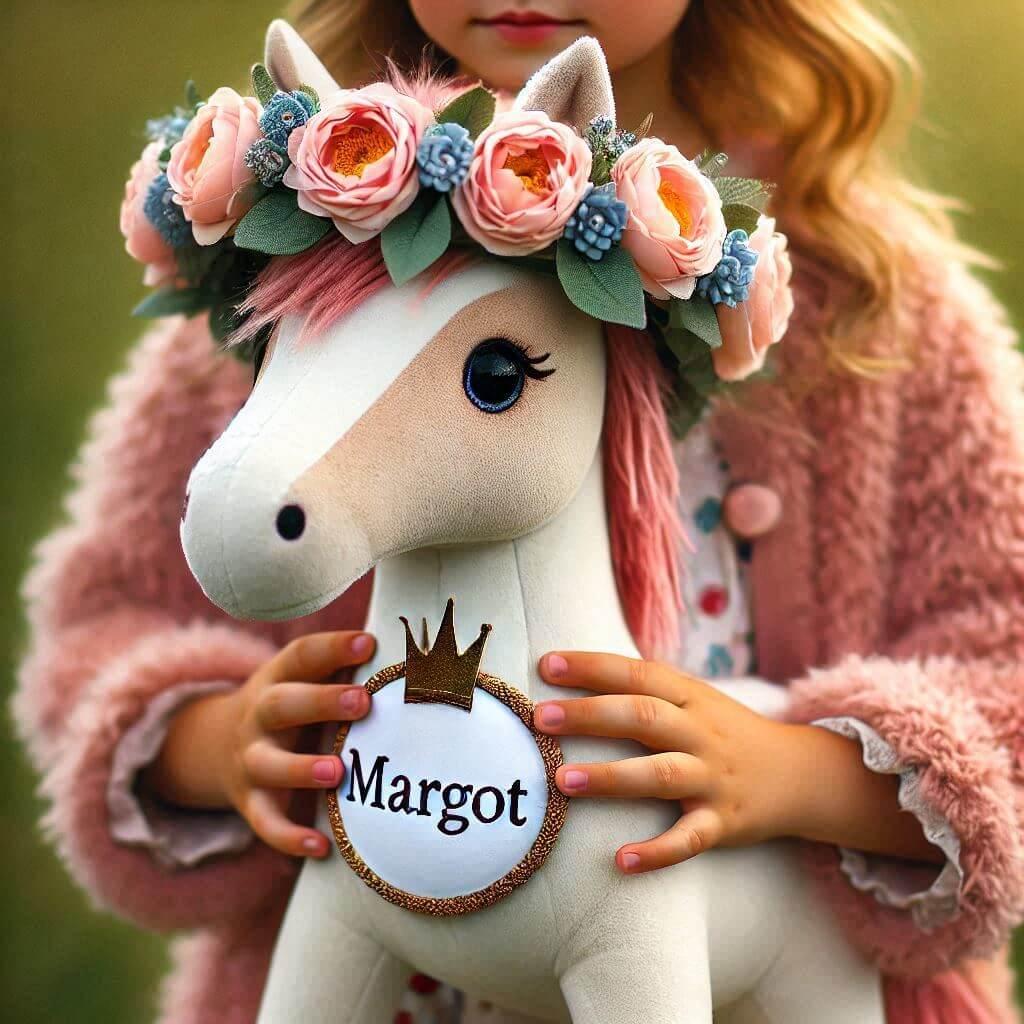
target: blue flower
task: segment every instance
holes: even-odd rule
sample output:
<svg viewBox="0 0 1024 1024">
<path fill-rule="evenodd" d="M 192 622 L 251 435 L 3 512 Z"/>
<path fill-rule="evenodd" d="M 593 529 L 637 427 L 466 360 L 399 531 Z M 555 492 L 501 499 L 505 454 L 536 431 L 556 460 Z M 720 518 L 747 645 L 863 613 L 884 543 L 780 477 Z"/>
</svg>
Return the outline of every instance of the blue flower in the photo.
<svg viewBox="0 0 1024 1024">
<path fill-rule="evenodd" d="M 277 144 L 268 139 L 258 139 L 249 148 L 244 156 L 245 165 L 251 169 L 258 181 L 266 187 L 271 188 L 281 181 L 290 163 L 286 147 Z"/>
<path fill-rule="evenodd" d="M 289 134 L 296 128 L 305 124 L 316 111 L 316 103 L 308 94 L 299 90 L 289 92 L 278 92 L 268 101 L 260 118 L 259 125 L 266 138 L 278 146 L 286 146 Z"/>
<path fill-rule="evenodd" d="M 595 157 L 602 158 L 610 167 L 629 148 L 637 143 L 637 137 L 633 132 L 615 129 L 613 118 L 609 115 L 598 115 L 589 122 L 584 136 Z"/>
<path fill-rule="evenodd" d="M 171 247 L 179 248 L 192 240 L 191 228 L 185 217 L 182 207 L 173 201 L 173 193 L 166 174 L 162 172 L 154 179 L 149 188 L 143 206 L 143 212 L 147 219 Z"/>
<path fill-rule="evenodd" d="M 473 152 L 473 143 L 466 128 L 454 121 L 430 127 L 420 142 L 417 153 L 417 163 L 419 167 L 419 178 L 421 185 L 446 193 L 463 182 L 467 176 Z"/>
<path fill-rule="evenodd" d="M 728 234 L 723 245 L 723 257 L 712 272 L 699 278 L 696 284 L 696 293 L 716 304 L 723 303 L 732 308 L 749 297 L 749 288 L 753 280 L 759 253 L 748 247 L 749 236 L 744 229 L 735 229 Z"/>
<path fill-rule="evenodd" d="M 596 116 L 589 122 L 586 134 L 586 137 L 592 148 L 596 148 L 602 145 L 609 135 L 611 135 L 614 129 L 614 123 L 612 117 L 606 114 Z"/>
<path fill-rule="evenodd" d="M 638 141 L 636 136 L 633 132 L 626 130 L 618 130 L 612 138 L 607 141 L 606 146 L 610 161 L 613 163 L 624 154 L 627 149 L 635 145 Z"/>
<path fill-rule="evenodd" d="M 182 136 L 190 121 L 188 117 L 178 114 L 171 114 L 159 118 L 149 119 L 146 123 L 146 134 L 150 141 L 162 141 L 166 148 L 173 146 Z"/>
<path fill-rule="evenodd" d="M 610 248 L 619 242 L 628 218 L 628 210 L 625 203 L 616 197 L 614 184 L 610 183 L 602 186 L 591 188 L 581 201 L 566 224 L 562 236 L 572 242 L 576 250 L 591 260 L 599 261 Z"/>
</svg>

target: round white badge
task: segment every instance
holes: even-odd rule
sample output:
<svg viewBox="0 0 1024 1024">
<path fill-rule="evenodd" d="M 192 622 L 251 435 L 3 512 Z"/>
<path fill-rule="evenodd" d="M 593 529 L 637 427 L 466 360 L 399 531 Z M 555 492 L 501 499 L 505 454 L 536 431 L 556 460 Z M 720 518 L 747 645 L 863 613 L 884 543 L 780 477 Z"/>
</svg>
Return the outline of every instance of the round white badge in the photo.
<svg viewBox="0 0 1024 1024">
<path fill-rule="evenodd" d="M 328 793 L 331 824 L 341 853 L 361 878 L 385 899 L 411 910 L 443 916 L 457 915 L 493 904 L 528 879 L 547 857 L 564 822 L 567 800 L 554 785 L 554 774 L 562 759 L 556 739 L 534 731 L 532 702 L 519 691 L 493 676 L 474 672 L 457 699 L 438 685 L 415 687 L 424 676 L 414 666 L 412 683 L 406 677 L 406 662 L 383 669 L 365 684 L 374 697 L 367 717 L 341 726 L 334 747 L 346 767 L 341 786 Z"/>
</svg>

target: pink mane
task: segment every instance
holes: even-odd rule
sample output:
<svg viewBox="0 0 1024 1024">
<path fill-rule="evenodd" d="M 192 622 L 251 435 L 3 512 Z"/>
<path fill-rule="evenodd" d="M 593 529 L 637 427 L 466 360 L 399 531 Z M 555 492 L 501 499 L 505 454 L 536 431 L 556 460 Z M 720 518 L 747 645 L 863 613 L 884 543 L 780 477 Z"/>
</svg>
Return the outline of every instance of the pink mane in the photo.
<svg viewBox="0 0 1024 1024">
<path fill-rule="evenodd" d="M 626 620 L 640 652 L 646 657 L 670 655 L 678 646 L 681 602 L 679 551 L 684 538 L 678 507 L 678 479 L 662 397 L 666 376 L 647 334 L 611 324 L 607 325 L 607 381 L 603 444 L 605 487 L 613 568 Z M 273 258 L 239 308 L 248 317 L 229 345 L 239 344 L 290 313 L 305 316 L 301 337 L 307 341 L 391 283 L 376 240 L 354 246 L 334 232 L 328 240 L 297 256 Z M 427 274 L 426 289 L 465 266 L 468 257 L 452 248 Z M 424 102 L 436 107 L 450 87 L 421 77 L 403 84 Z"/>
<path fill-rule="evenodd" d="M 679 480 L 663 398 L 668 382 L 649 334 L 616 324 L 606 324 L 607 374 L 605 413 L 602 438 L 604 481 L 613 569 L 627 624 L 643 657 L 670 656 L 679 648 L 682 605 L 680 554 L 686 538 L 679 511 Z"/>
</svg>

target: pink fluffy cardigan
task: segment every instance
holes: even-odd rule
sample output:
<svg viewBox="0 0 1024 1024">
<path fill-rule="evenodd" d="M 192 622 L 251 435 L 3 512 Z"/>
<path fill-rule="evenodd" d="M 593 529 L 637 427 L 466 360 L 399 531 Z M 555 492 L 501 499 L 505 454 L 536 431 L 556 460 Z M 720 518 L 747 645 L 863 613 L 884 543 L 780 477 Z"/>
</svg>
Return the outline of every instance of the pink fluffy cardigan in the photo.
<svg viewBox="0 0 1024 1024">
<path fill-rule="evenodd" d="M 796 720 L 850 714 L 874 727 L 905 761 L 921 767 L 923 795 L 950 820 L 960 838 L 965 882 L 958 916 L 924 935 L 904 911 L 888 908 L 846 882 L 833 847 L 808 847 L 808 862 L 855 942 L 885 970 L 890 1021 L 942 1020 L 946 1024 L 1015 1019 L 998 953 L 1024 909 L 1024 403 L 1024 374 L 1001 310 L 963 268 L 929 263 L 926 256 L 891 328 L 918 342 L 919 367 L 875 382 L 852 376 L 822 384 L 797 404 L 766 383 L 743 409 L 720 409 L 713 422 L 736 481 L 763 484 L 782 498 L 779 526 L 753 543 L 752 580 L 759 673 L 790 685 Z M 24 588 L 31 640 L 21 666 L 14 711 L 51 805 L 45 822 L 73 875 L 98 903 L 150 929 L 194 931 L 176 944 L 176 969 L 163 994 L 167 1024 L 249 1024 L 255 1017 L 274 937 L 298 867 L 262 844 L 176 872 L 164 870 L 148 852 L 111 841 L 106 797 L 113 750 L 155 696 L 188 681 L 242 681 L 279 646 L 303 632 L 357 626 L 364 612 L 365 583 L 316 615 L 284 624 L 234 623 L 207 602 L 186 567 L 177 533 L 185 479 L 202 450 L 218 435 L 249 393 L 249 370 L 216 353 L 203 324 L 175 319 L 147 332 L 116 379 L 74 468 L 67 523 L 40 542 Z M 778 350 L 783 374 L 814 375 L 823 350 L 812 312 L 826 304 L 821 283 L 806 273 L 798 283 L 800 318 Z"/>
</svg>

